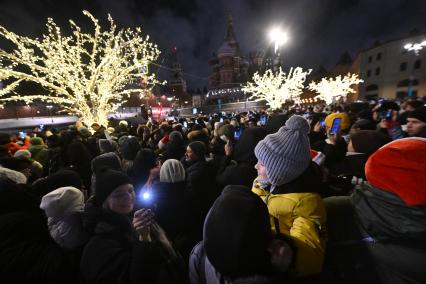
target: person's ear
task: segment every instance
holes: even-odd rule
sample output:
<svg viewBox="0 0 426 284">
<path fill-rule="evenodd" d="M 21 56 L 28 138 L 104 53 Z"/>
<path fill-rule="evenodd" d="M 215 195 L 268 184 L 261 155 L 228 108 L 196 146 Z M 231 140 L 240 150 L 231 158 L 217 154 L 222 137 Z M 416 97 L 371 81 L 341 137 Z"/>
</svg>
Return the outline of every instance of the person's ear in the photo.
<svg viewBox="0 0 426 284">
<path fill-rule="evenodd" d="M 284 241 L 279 239 L 274 239 L 270 242 L 268 250 L 270 254 L 271 258 L 270 257 L 271 264 L 275 269 L 281 272 L 286 272 L 289 268 L 292 263 L 293 257 L 293 251 L 291 247 Z"/>
</svg>

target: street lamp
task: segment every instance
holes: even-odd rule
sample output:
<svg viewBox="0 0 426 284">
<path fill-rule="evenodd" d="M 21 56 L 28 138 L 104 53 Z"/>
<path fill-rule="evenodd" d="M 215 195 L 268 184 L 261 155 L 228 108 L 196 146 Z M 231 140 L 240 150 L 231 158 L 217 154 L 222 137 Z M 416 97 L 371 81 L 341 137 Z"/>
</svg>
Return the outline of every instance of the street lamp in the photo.
<svg viewBox="0 0 426 284">
<path fill-rule="evenodd" d="M 283 31 L 278 27 L 275 27 L 270 30 L 269 35 L 270 40 L 274 43 L 274 53 L 276 54 L 278 50 L 279 47 L 287 42 L 288 38 L 287 33 Z"/>
<path fill-rule="evenodd" d="M 411 51 L 413 51 L 416 56 L 418 56 L 420 51 L 422 50 L 425 45 L 426 47 L 426 40 L 419 43 L 406 43 L 408 44 L 404 45 L 404 49 L 410 52 Z"/>
<path fill-rule="evenodd" d="M 423 41 L 418 43 L 408 43 L 404 45 L 404 49 L 409 52 L 413 52 L 415 55 L 417 57 L 422 49 L 426 46 L 426 40 Z M 414 63 L 411 69 L 411 73 L 409 78 L 408 89 L 408 96 L 411 97 L 412 95 L 413 89 L 412 87 L 414 79 L 414 68 L 415 63 Z"/>
</svg>

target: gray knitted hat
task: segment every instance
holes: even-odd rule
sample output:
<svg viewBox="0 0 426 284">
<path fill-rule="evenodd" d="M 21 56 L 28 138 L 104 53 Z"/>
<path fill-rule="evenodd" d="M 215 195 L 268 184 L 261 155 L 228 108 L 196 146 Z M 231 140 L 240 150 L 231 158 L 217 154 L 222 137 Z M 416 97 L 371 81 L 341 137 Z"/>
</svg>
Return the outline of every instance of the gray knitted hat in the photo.
<svg viewBox="0 0 426 284">
<path fill-rule="evenodd" d="M 181 182 L 185 180 L 185 170 L 181 162 L 177 160 L 173 159 L 167 159 L 162 165 L 160 171 L 160 182 L 173 183 Z"/>
<path fill-rule="evenodd" d="M 258 160 L 260 160 L 267 169 L 267 174 L 270 183 L 274 186 L 285 184 L 293 180 L 302 174 L 308 167 L 311 161 L 310 154 L 310 145 L 308 136 L 309 130 L 309 125 L 306 119 L 297 115 L 293 115 L 276 133 L 268 135 L 258 143 L 255 149 L 255 154 Z"/>
</svg>

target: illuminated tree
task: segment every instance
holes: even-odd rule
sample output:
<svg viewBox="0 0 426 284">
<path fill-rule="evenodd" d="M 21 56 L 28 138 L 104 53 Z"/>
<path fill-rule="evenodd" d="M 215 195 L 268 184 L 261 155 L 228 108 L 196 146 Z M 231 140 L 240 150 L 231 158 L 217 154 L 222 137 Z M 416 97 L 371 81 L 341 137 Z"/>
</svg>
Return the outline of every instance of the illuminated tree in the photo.
<svg viewBox="0 0 426 284">
<path fill-rule="evenodd" d="M 293 100 L 298 102 L 303 89 L 306 76 L 313 70 L 304 71 L 301 67 L 291 68 L 287 75 L 280 67 L 278 74 L 274 74 L 272 70 L 268 70 L 261 76 L 257 71 L 253 77 L 253 82 L 249 82 L 242 87 L 243 92 L 251 94 L 250 99 L 255 99 L 255 101 L 261 101 L 265 100 L 272 110 L 281 108 L 283 103 L 284 103 L 288 100 Z"/>
<path fill-rule="evenodd" d="M 332 103 L 336 99 L 340 97 L 346 98 L 347 95 L 351 93 L 355 93 L 355 91 L 352 87 L 353 85 L 358 84 L 363 82 L 363 80 L 359 79 L 358 75 L 349 73 L 343 77 L 340 75 L 334 78 L 323 78 L 319 83 L 311 82 L 309 85 L 309 89 L 320 94 L 315 97 L 316 98 L 323 100 L 328 104 Z"/>
<path fill-rule="evenodd" d="M 0 81 L 8 83 L 0 92 L 0 105 L 10 101 L 22 101 L 29 103 L 38 100 L 58 105 L 62 112 L 78 116 L 87 126 L 95 122 L 106 125 L 108 114 L 114 111 L 125 102 L 129 95 L 133 93 L 143 94 L 149 88 L 158 82 L 153 74 L 148 74 L 148 67 L 149 63 L 156 60 L 160 53 L 156 45 L 149 41 L 149 36 L 142 36 L 140 28 L 118 30 L 110 15 L 108 16 L 109 24 L 109 30 L 102 31 L 97 19 L 92 16 L 87 10 L 82 13 L 91 19 L 94 25 L 94 34 L 86 33 L 70 19 L 71 35 L 67 36 L 62 33 L 60 28 L 49 18 L 46 25 L 48 32 L 39 39 L 20 36 L 0 26 L 0 35 L 14 45 L 11 51 L 0 50 Z M 25 96 L 18 94 L 17 87 L 24 82 L 35 82 L 49 92 Z M 141 80 L 145 83 L 145 87 L 140 84 Z"/>
</svg>

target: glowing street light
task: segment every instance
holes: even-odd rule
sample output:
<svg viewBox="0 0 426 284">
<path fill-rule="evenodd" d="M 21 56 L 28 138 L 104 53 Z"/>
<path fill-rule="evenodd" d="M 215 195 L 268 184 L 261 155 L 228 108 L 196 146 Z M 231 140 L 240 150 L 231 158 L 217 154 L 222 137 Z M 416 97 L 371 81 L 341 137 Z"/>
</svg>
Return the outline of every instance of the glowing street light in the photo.
<svg viewBox="0 0 426 284">
<path fill-rule="evenodd" d="M 419 43 L 406 43 L 408 44 L 404 45 L 404 49 L 410 52 L 411 51 L 413 51 L 416 56 L 418 56 L 420 51 L 422 50 L 425 45 L 426 47 L 426 40 Z"/>
<path fill-rule="evenodd" d="M 279 47 L 284 44 L 288 41 L 288 37 L 286 32 L 282 31 L 279 27 L 275 27 L 271 29 L 269 33 L 270 40 L 274 43 L 274 52 L 277 53 Z"/>
<path fill-rule="evenodd" d="M 416 58 L 425 45 L 426 47 L 426 40 L 423 41 L 418 43 L 408 43 L 404 45 L 404 49 L 408 51 L 408 52 L 412 52 L 415 54 Z M 412 69 L 411 68 L 411 73 L 409 79 L 408 89 L 408 93 L 407 93 L 409 97 L 412 96 L 413 92 L 413 86 L 412 84 L 414 80 L 414 65 Z"/>
</svg>

